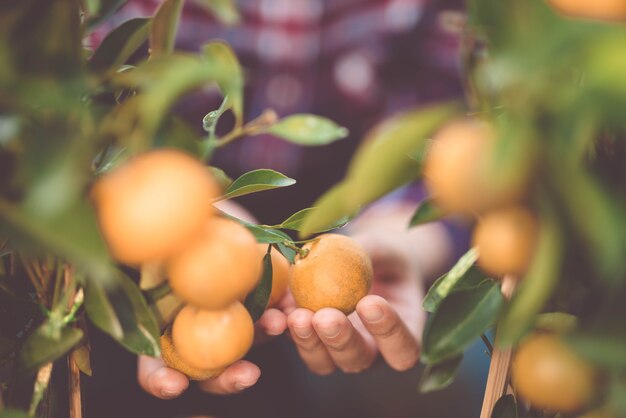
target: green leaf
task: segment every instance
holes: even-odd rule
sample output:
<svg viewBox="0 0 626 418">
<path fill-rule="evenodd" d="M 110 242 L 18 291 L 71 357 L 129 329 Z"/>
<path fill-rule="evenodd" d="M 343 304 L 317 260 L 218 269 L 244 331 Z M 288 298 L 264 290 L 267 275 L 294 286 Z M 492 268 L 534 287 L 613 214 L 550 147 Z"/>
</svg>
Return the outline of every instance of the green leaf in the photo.
<svg viewBox="0 0 626 418">
<path fill-rule="evenodd" d="M 471 283 L 478 284 L 487 278 L 479 270 L 472 268 L 478 257 L 478 251 L 474 248 L 472 248 L 460 258 L 450 271 L 439 278 L 435 282 L 430 288 L 424 299 L 422 306 L 428 312 L 435 312 L 440 304 L 455 288 L 459 283 L 469 279 Z M 478 276 L 478 280 L 474 279 Z"/>
<path fill-rule="evenodd" d="M 23 411 L 11 409 L 7 409 L 0 412 L 0 418 L 33 418 L 29 415 L 28 415 L 26 411 Z"/>
<path fill-rule="evenodd" d="M 509 394 L 503 396 L 497 401 L 491 414 L 491 418 L 518 418 L 517 407 L 516 401 L 514 396 Z"/>
<path fill-rule="evenodd" d="M 59 330 L 53 330 L 50 323 L 46 322 L 36 329 L 25 341 L 20 351 L 19 358 L 19 369 L 26 373 L 35 370 L 42 365 L 56 360 L 65 354 L 77 344 L 79 343 L 83 336 L 83 332 L 80 329 L 71 327 L 65 327 Z"/>
<path fill-rule="evenodd" d="M 150 56 L 153 57 L 163 54 L 171 53 L 174 49 L 177 29 L 180 19 L 183 4 L 183 0 L 164 0 L 159 7 L 154 17 L 150 32 L 149 40 L 150 48 Z"/>
<path fill-rule="evenodd" d="M 306 208 L 299 211 L 295 213 L 288 218 L 279 225 L 280 228 L 285 229 L 293 230 L 297 231 L 301 229 L 302 225 L 306 218 L 311 212 L 316 210 L 316 208 Z M 345 216 L 340 219 L 336 220 L 333 224 L 325 228 L 320 230 L 312 231 L 313 233 L 322 232 L 342 227 L 349 221 L 349 217 Z"/>
<path fill-rule="evenodd" d="M 212 65 L 220 66 L 225 72 L 225 77 L 217 83 L 225 99 L 224 103 L 220 109 L 232 109 L 236 122 L 236 126 L 241 126 L 243 122 L 243 84 L 244 86 L 243 73 L 238 58 L 230 46 L 224 42 L 220 41 L 214 41 L 204 45 L 202 49 L 203 57 Z"/>
<path fill-rule="evenodd" d="M 179 117 L 174 115 L 169 115 L 163 122 L 154 139 L 154 148 L 162 147 L 167 148 L 177 148 L 197 157 L 200 157 L 200 138 L 194 130 L 189 125 L 189 124 Z"/>
<path fill-rule="evenodd" d="M 495 345 L 506 347 L 513 345 L 531 328 L 539 314 L 555 290 L 558 283 L 563 254 L 561 232 L 558 225 L 548 212 L 542 219 L 538 241 L 533 260 L 526 274 L 499 322 Z"/>
<path fill-rule="evenodd" d="M 440 363 L 426 366 L 421 377 L 419 385 L 419 392 L 423 394 L 443 389 L 449 386 L 454 381 L 463 357 L 462 355 L 458 355 Z"/>
<path fill-rule="evenodd" d="M 589 330 L 591 331 L 580 332 L 567 336 L 567 342 L 576 352 L 593 363 L 609 369 L 626 371 L 626 368 L 626 338 L 626 334 L 623 330 L 616 334 L 604 332 L 601 330 Z"/>
<path fill-rule="evenodd" d="M 439 220 L 445 215 L 435 204 L 433 198 L 426 198 L 420 202 L 409 223 L 409 227 L 420 225 Z"/>
<path fill-rule="evenodd" d="M 536 319 L 534 326 L 535 329 L 542 330 L 554 333 L 563 333 L 573 331 L 578 326 L 578 318 L 573 315 L 561 312 L 551 312 L 547 313 L 539 314 Z"/>
<path fill-rule="evenodd" d="M 276 244 L 286 242 L 292 242 L 292 239 L 288 235 L 281 231 L 273 228 L 256 225 L 235 217 L 224 212 L 220 211 L 221 215 L 245 226 L 254 236 L 258 243 Z"/>
<path fill-rule="evenodd" d="M 422 109 L 406 112 L 387 120 L 373 129 L 367 136 L 362 145 L 357 151 L 348 168 L 346 192 L 350 199 L 355 201 L 355 205 L 362 206 L 375 200 L 418 177 L 421 169 L 420 164 L 410 157 L 426 146 L 428 137 L 443 123 L 458 111 L 458 105 L 447 103 Z"/>
<path fill-rule="evenodd" d="M 225 192 L 225 194 L 218 200 L 229 199 L 261 191 L 269 190 L 277 188 L 291 186 L 297 182 L 293 179 L 288 177 L 276 171 L 267 169 L 259 169 L 245 173 L 234 181 Z"/>
<path fill-rule="evenodd" d="M 471 289 L 454 292 L 444 299 L 436 312 L 431 315 L 424 330 L 423 339 L 423 352 L 422 359 L 427 364 L 434 364 L 458 355 L 482 333 L 494 324 L 503 305 L 503 299 L 498 285 L 492 282 L 486 282 L 481 285 Z"/>
<path fill-rule="evenodd" d="M 215 180 L 220 184 L 221 188 L 225 190 L 229 188 L 233 181 L 223 170 L 216 167 L 210 166 L 209 168 Z"/>
<path fill-rule="evenodd" d="M 261 317 L 267 306 L 271 294 L 272 286 L 272 277 L 273 275 L 271 257 L 270 250 L 271 252 L 271 246 L 263 259 L 263 271 L 261 279 L 259 283 L 256 287 L 247 297 L 244 304 L 251 316 L 254 323 Z"/>
<path fill-rule="evenodd" d="M 355 202 L 349 199 L 346 191 L 348 186 L 344 181 L 334 186 L 330 189 L 315 202 L 313 206 L 315 210 L 309 212 L 300 226 L 299 235 L 301 238 L 305 238 L 317 231 L 327 230 L 345 218 L 354 216 L 358 212 L 359 207 L 355 205 Z"/>
<path fill-rule="evenodd" d="M 198 4 L 202 6 L 215 16 L 222 24 L 229 25 L 233 25 L 240 22 L 240 15 L 235 4 L 235 0 L 193 0 Z"/>
<path fill-rule="evenodd" d="M 72 359 L 76 364 L 80 371 L 88 376 L 92 376 L 92 372 L 90 350 L 88 344 L 85 343 L 80 345 L 73 350 L 71 354 Z"/>
<path fill-rule="evenodd" d="M 89 17 L 86 23 L 86 26 L 89 32 L 93 30 L 111 16 L 121 7 L 129 1 L 127 0 L 100 0 L 99 2 L 100 4 L 96 14 Z"/>
<path fill-rule="evenodd" d="M 348 130 L 338 125 L 331 120 L 320 116 L 309 114 L 295 114 L 280 120 L 269 129 L 269 132 L 286 140 L 300 145 L 315 146 L 328 144 L 344 138 L 348 136 Z"/>
<path fill-rule="evenodd" d="M 133 353 L 154 356 L 160 356 L 160 348 L 159 341 L 160 335 L 157 323 L 152 313 L 148 307 L 142 294 L 133 281 L 119 273 L 104 280 L 89 278 L 86 284 L 85 308 L 90 319 L 94 324 L 117 340 L 120 344 Z"/>
<path fill-rule="evenodd" d="M 152 20 L 151 18 L 134 18 L 123 23 L 111 31 L 104 39 L 93 55 L 90 61 L 90 66 L 93 71 L 104 71 L 110 69 L 115 69 L 125 63 L 128 58 L 148 39 Z"/>
<path fill-rule="evenodd" d="M 288 247 L 282 243 L 276 243 L 275 246 L 278 251 L 288 260 L 290 264 L 294 264 L 295 263 L 296 251 L 291 248 Z"/>
</svg>

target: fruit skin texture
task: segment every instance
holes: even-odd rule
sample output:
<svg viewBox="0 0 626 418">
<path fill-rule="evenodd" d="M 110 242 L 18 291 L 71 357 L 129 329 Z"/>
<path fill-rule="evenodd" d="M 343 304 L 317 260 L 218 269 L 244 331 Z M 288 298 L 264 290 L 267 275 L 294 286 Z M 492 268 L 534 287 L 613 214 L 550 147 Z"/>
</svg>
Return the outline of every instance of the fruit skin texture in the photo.
<svg viewBox="0 0 626 418">
<path fill-rule="evenodd" d="M 528 210 L 522 207 L 512 206 L 488 212 L 479 222 L 473 234 L 473 240 L 474 246 L 478 247 L 479 257 L 478 261 L 481 268 L 488 273 L 498 276 L 510 274 L 520 277 L 524 274 L 533 256 L 538 234 L 538 223 L 535 216 Z"/>
<path fill-rule="evenodd" d="M 221 309 L 238 300 L 242 301 L 258 282 L 262 272 L 262 261 L 259 257 L 259 250 L 254 236 L 243 226 L 231 220 L 219 217 L 213 217 L 204 223 L 202 232 L 199 237 L 167 261 L 167 270 L 171 288 L 179 297 L 189 304 L 204 309 Z"/>
<path fill-rule="evenodd" d="M 549 0 L 549 3 L 557 10 L 565 14 L 573 16 L 593 19 L 608 20 L 626 20 L 626 1 L 622 0 Z"/>
<path fill-rule="evenodd" d="M 167 329 L 160 339 L 162 351 L 162 359 L 167 366 L 181 372 L 192 380 L 206 380 L 215 377 L 221 373 L 224 369 L 210 370 L 204 370 L 195 368 L 190 366 L 181 359 L 174 346 L 172 339 L 171 328 L 167 328 Z"/>
<path fill-rule="evenodd" d="M 291 292 L 298 306 L 315 312 L 326 307 L 336 308 L 347 315 L 354 311 L 359 300 L 368 294 L 372 281 L 373 273 L 371 260 L 362 247 L 349 237 L 336 234 L 323 234 L 313 241 L 306 244 L 302 249 L 310 251 L 306 257 L 297 256 L 295 262 L 290 283 Z"/>
<path fill-rule="evenodd" d="M 171 149 L 159 149 L 138 155 L 96 181 L 92 190 L 92 197 L 95 204 L 101 231 L 114 258 L 122 262 L 133 265 L 162 258 L 177 250 L 193 237 L 207 218 L 214 210 L 210 201 L 220 194 L 220 189 L 205 166 L 198 160 L 183 152 Z"/>
<path fill-rule="evenodd" d="M 244 306 L 238 301 L 223 309 L 211 311 L 195 308 L 191 306 L 185 306 L 177 316 L 172 327 L 172 340 L 181 359 L 191 367 L 203 370 L 220 370 L 240 359 L 249 351 L 253 342 L 254 328 L 252 319 Z"/>
<path fill-rule="evenodd" d="M 535 407 L 552 411 L 565 412 L 574 412 L 586 405 L 593 397 L 596 384 L 596 376 L 593 368 L 573 353 L 557 336 L 549 334 L 534 334 L 521 344 L 515 355 L 512 366 L 512 375 L 514 387 L 520 396 L 531 403 Z"/>
<path fill-rule="evenodd" d="M 276 306 L 279 301 L 283 298 L 287 291 L 290 277 L 291 275 L 291 266 L 289 262 L 280 252 L 273 248 L 271 252 L 272 272 L 272 287 L 270 297 L 268 303 L 268 308 Z M 260 253 L 264 256 L 267 251 L 267 244 L 259 244 Z"/>
</svg>

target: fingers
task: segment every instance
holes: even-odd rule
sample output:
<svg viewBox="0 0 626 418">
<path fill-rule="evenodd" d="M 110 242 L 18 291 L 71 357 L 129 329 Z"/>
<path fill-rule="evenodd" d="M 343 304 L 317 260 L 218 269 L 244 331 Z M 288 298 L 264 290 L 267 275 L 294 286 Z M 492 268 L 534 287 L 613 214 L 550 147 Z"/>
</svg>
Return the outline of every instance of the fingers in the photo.
<svg viewBox="0 0 626 418">
<path fill-rule="evenodd" d="M 171 399 L 176 397 L 183 393 L 189 385 L 189 381 L 185 375 L 173 369 L 166 367 L 162 360 L 145 356 L 140 356 L 138 360 L 138 366 L 137 375 L 139 384 L 145 391 L 154 396 L 163 399 Z"/>
<path fill-rule="evenodd" d="M 234 363 L 226 369 L 219 375 L 215 378 L 203 381 L 199 383 L 200 388 L 207 392 L 215 394 L 233 394 L 238 393 L 254 385 L 258 380 L 261 373 L 259 367 L 249 361 L 241 360 Z"/>
<path fill-rule="evenodd" d="M 287 315 L 278 309 L 267 309 L 255 325 L 255 343 L 265 342 L 270 337 L 281 335 L 287 328 Z"/>
<path fill-rule="evenodd" d="M 334 362 L 342 371 L 350 373 L 360 372 L 370 367 L 376 356 L 376 347 L 370 342 L 366 341 L 362 334 L 358 332 L 348 318 L 341 311 L 331 308 L 324 308 L 314 314 L 312 322 L 314 328 Z"/>
<path fill-rule="evenodd" d="M 374 295 L 370 295 L 363 298 L 357 305 L 357 313 L 363 322 L 363 324 L 376 341 L 379 351 L 389 366 L 399 371 L 407 370 L 414 366 L 419 359 L 420 353 L 420 346 L 419 342 L 413 335 L 394 309 L 389 304 L 386 300 L 379 296 Z"/>
<path fill-rule="evenodd" d="M 315 331 L 312 322 L 314 313 L 308 310 L 299 308 L 293 311 L 288 317 L 288 325 L 290 332 L 292 338 L 302 359 L 309 369 L 316 374 L 325 375 L 332 373 L 335 369 L 335 365 L 328 351 Z"/>
</svg>

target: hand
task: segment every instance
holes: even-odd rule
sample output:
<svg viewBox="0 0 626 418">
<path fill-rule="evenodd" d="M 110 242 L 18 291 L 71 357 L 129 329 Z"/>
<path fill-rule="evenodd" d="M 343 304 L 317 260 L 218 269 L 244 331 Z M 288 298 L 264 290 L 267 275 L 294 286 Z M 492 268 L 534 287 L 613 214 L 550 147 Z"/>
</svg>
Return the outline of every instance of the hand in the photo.
<svg viewBox="0 0 626 418">
<path fill-rule="evenodd" d="M 323 375 L 332 373 L 336 368 L 349 373 L 360 372 L 370 367 L 379 353 L 391 368 L 401 371 L 409 369 L 419 360 L 420 350 L 419 340 L 425 317 L 421 309 L 422 294 L 418 268 L 411 255 L 414 250 L 402 236 L 381 231 L 377 233 L 372 231 L 353 237 L 361 243 L 371 256 L 374 270 L 373 294 L 365 297 L 358 303 L 355 313 L 347 316 L 335 309 L 325 308 L 315 313 L 302 308 L 291 310 L 287 320 L 290 333 L 301 357 L 312 372 Z"/>
<path fill-rule="evenodd" d="M 189 379 L 182 373 L 166 366 L 161 359 L 144 356 L 139 356 L 137 375 L 140 386 L 147 392 L 160 399 L 173 399 L 182 394 L 189 387 Z M 260 368 L 247 360 L 241 360 L 231 365 L 215 378 L 199 382 L 200 389 L 215 394 L 234 394 L 254 385 L 260 377 Z M 255 325 L 255 343 L 283 333 L 287 327 L 286 316 L 282 311 L 275 309 L 268 309 Z"/>
</svg>

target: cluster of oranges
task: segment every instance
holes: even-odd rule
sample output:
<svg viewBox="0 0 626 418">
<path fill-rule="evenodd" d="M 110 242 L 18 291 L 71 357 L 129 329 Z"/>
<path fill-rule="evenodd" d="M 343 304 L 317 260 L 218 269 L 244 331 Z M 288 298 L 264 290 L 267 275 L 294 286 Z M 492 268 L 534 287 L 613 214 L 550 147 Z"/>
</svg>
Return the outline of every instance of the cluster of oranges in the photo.
<svg viewBox="0 0 626 418">
<path fill-rule="evenodd" d="M 497 139 L 495 131 L 488 123 L 477 119 L 467 118 L 453 121 L 445 126 L 437 133 L 426 159 L 424 169 L 424 180 L 437 205 L 446 213 L 462 213 L 476 216 L 478 221 L 473 234 L 473 242 L 478 251 L 478 264 L 486 272 L 496 278 L 507 276 L 517 279 L 523 278 L 534 256 L 541 225 L 533 211 L 522 203 L 526 198 L 528 187 L 520 182 L 500 189 L 487 172 Z M 588 403 L 593 395 L 596 384 L 596 375 L 592 367 L 573 353 L 555 334 L 535 334 L 523 341 L 518 349 L 513 363 L 512 376 L 516 391 L 534 406 L 554 411 L 575 412 Z"/>
<path fill-rule="evenodd" d="M 186 304 L 177 315 L 172 325 L 161 338 L 163 357 L 167 364 L 195 379 L 204 379 L 218 374 L 226 367 L 245 355 L 252 345 L 254 330 L 252 319 L 242 303 L 248 293 L 254 289 L 262 274 L 262 259 L 268 246 L 257 243 L 253 235 L 243 226 L 218 214 L 212 203 L 221 193 L 221 189 L 208 170 L 200 161 L 180 151 L 169 149 L 158 149 L 138 155 L 96 181 L 92 193 L 102 233 L 113 256 L 120 262 L 137 266 L 146 263 L 162 263 L 165 267 L 171 288 Z M 290 267 L 289 262 L 278 252 L 272 250 L 273 283 L 270 304 L 276 303 L 286 291 Z"/>
</svg>

